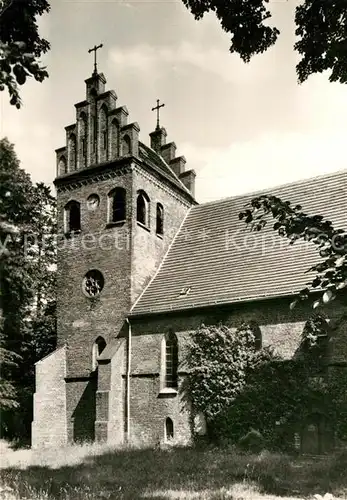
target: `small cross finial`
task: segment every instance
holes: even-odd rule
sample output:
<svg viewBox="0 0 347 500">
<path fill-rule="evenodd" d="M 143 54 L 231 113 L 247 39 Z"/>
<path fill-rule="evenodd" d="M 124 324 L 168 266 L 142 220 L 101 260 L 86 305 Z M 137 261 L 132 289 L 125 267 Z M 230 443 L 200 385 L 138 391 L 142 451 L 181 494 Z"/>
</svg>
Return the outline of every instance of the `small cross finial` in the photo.
<svg viewBox="0 0 347 500">
<path fill-rule="evenodd" d="M 96 52 L 98 49 L 103 47 L 103 45 L 102 43 L 97 46 L 96 45 L 92 48 L 88 50 L 88 53 L 94 52 L 94 70 L 93 74 L 97 74 L 97 63 Z"/>
<path fill-rule="evenodd" d="M 159 105 L 160 100 L 158 98 L 157 100 L 157 106 L 152 108 L 152 111 L 156 110 L 157 112 L 157 120 L 156 129 L 158 129 L 160 128 L 159 121 L 159 110 L 160 108 L 165 106 L 165 104 L 164 103 L 160 104 Z"/>
</svg>

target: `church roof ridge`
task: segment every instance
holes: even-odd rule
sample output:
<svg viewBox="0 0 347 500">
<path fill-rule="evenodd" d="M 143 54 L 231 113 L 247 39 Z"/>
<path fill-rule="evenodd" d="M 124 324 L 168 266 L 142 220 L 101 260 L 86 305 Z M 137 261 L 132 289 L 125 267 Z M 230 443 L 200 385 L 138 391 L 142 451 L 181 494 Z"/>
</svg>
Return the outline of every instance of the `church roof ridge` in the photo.
<svg viewBox="0 0 347 500">
<path fill-rule="evenodd" d="M 226 196 L 222 198 L 199 203 L 199 206 L 202 207 L 208 205 L 217 204 L 233 200 L 235 201 L 244 198 L 253 198 L 262 195 L 269 194 L 270 191 L 279 190 L 286 188 L 298 186 L 302 184 L 306 184 L 310 181 L 316 181 L 322 179 L 333 177 L 340 174 L 342 175 L 347 173 L 347 167 L 333 172 L 326 173 L 308 177 L 292 181 L 263 188 L 261 190 L 247 191 L 246 192 L 230 196 Z"/>
<path fill-rule="evenodd" d="M 194 206 L 190 209 L 170 248 L 166 254 L 157 273 L 131 311 L 132 316 L 161 313 L 206 307 L 223 304 L 230 304 L 283 296 L 291 296 L 306 286 L 309 276 L 307 270 L 320 258 L 311 242 L 298 242 L 293 246 L 285 239 L 280 237 L 270 226 L 259 232 L 252 232 L 238 216 L 245 206 L 259 192 Z M 302 205 L 306 213 L 319 214 L 328 218 L 338 227 L 344 227 L 346 223 L 347 209 L 347 169 L 261 191 L 275 194 L 282 198 L 287 198 L 293 203 Z M 183 288 L 190 288 L 189 294 L 181 295 Z"/>
</svg>

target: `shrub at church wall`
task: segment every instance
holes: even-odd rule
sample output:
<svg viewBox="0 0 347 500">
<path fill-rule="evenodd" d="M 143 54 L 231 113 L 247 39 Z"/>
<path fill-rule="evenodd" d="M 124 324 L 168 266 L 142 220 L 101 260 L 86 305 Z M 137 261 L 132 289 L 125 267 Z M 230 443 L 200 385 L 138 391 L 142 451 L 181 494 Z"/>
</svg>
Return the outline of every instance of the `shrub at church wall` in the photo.
<svg viewBox="0 0 347 500">
<path fill-rule="evenodd" d="M 340 441 L 347 439 L 346 417 L 347 413 L 347 370 L 343 370 L 338 377 L 332 376 L 321 357 L 317 356 L 317 346 L 313 340 L 312 331 L 305 330 L 298 355 L 293 360 L 284 360 L 273 352 L 271 348 L 255 349 L 255 339 L 251 329 L 243 323 L 239 329 L 232 329 L 224 325 L 214 326 L 201 326 L 192 336 L 187 359 L 190 367 L 187 385 L 194 413 L 204 413 L 207 421 L 208 436 L 211 440 L 219 442 L 243 443 L 247 434 L 254 431 L 260 433 L 263 446 L 270 448 L 290 448 L 294 446 L 294 434 L 311 413 L 322 413 Z"/>
</svg>

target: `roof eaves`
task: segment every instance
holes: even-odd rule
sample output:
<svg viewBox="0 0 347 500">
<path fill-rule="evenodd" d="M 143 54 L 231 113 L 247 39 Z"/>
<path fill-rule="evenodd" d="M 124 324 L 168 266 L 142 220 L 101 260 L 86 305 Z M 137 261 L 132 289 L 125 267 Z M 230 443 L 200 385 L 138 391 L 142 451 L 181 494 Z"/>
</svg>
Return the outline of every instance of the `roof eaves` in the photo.
<svg viewBox="0 0 347 500">
<path fill-rule="evenodd" d="M 240 297 L 235 299 L 229 300 L 221 300 L 209 301 L 200 303 L 196 303 L 190 304 L 186 306 L 182 306 L 177 308 L 172 306 L 169 309 L 157 311 L 152 309 L 148 309 L 147 311 L 140 311 L 138 312 L 132 310 L 135 309 L 136 303 L 135 303 L 128 316 L 131 317 L 137 317 L 150 316 L 177 312 L 177 313 L 195 309 L 209 308 L 213 306 L 220 306 L 237 304 L 242 303 L 247 303 L 262 300 L 278 299 L 279 298 L 292 297 L 298 294 L 298 291 L 290 291 L 277 294 L 266 294 L 254 296 L 246 297 Z M 311 293 L 317 293 L 315 291 Z"/>
</svg>

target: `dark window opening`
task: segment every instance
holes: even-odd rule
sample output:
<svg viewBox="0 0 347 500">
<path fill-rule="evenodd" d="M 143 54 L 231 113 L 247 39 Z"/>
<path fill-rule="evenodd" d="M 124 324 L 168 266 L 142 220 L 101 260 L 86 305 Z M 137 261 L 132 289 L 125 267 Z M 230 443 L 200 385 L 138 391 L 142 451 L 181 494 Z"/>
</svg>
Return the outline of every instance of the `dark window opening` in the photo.
<svg viewBox="0 0 347 500">
<path fill-rule="evenodd" d="M 106 342 L 104 338 L 100 336 L 96 340 L 93 345 L 92 356 L 92 369 L 96 371 L 97 365 L 97 360 L 106 347 Z"/>
<path fill-rule="evenodd" d="M 147 196 L 144 192 L 140 192 L 138 195 L 137 200 L 137 222 L 138 222 L 146 226 L 149 226 L 149 200 Z"/>
<path fill-rule="evenodd" d="M 84 158 L 86 155 L 86 139 L 84 138 L 82 138 L 82 154 Z"/>
<path fill-rule="evenodd" d="M 156 234 L 161 235 L 163 235 L 164 229 L 164 213 L 163 206 L 159 203 L 157 203 L 156 214 Z"/>
<path fill-rule="evenodd" d="M 112 194 L 111 203 L 111 222 L 120 222 L 126 220 L 126 192 L 124 188 L 116 188 Z"/>
<path fill-rule="evenodd" d="M 80 231 L 81 229 L 81 225 L 80 204 L 77 202 L 72 202 L 66 207 L 67 213 L 67 231 L 70 232 Z"/>
<path fill-rule="evenodd" d="M 178 371 L 178 346 L 176 334 L 170 333 L 166 339 L 165 352 L 165 387 L 170 388 L 177 388 L 178 384 L 177 369 Z"/>
<path fill-rule="evenodd" d="M 168 417 L 166 420 L 165 425 L 166 436 L 166 440 L 169 440 L 174 438 L 174 427 L 172 419 Z"/>
<path fill-rule="evenodd" d="M 102 337 L 98 337 L 97 341 L 96 339 L 97 351 L 97 355 L 100 356 L 102 352 L 103 352 L 106 347 L 106 342 L 104 338 Z"/>
</svg>

